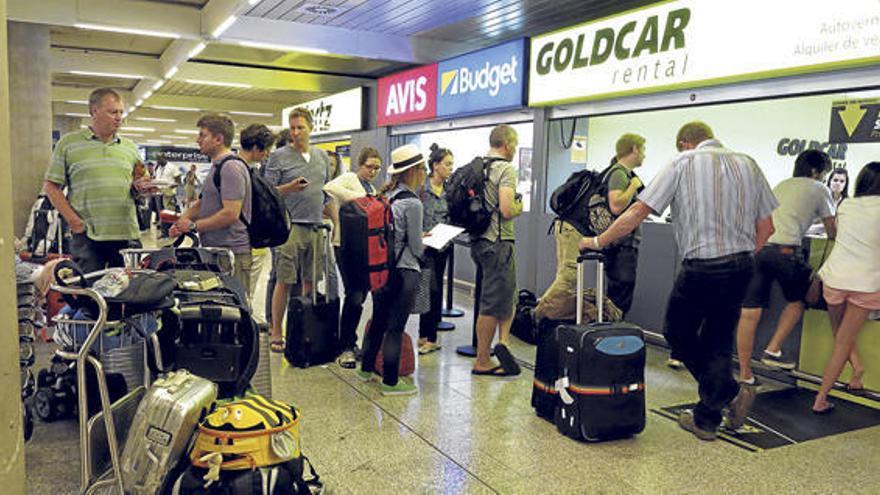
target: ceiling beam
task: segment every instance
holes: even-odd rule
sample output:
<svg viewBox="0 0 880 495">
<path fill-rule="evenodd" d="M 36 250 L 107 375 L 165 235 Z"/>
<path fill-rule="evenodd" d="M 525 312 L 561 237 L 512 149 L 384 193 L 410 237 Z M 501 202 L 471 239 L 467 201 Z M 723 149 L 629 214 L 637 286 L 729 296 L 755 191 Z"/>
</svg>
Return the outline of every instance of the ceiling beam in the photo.
<svg viewBox="0 0 880 495">
<path fill-rule="evenodd" d="M 91 24 L 111 27 L 144 30 L 175 34 L 182 38 L 199 39 L 202 35 L 200 11 L 194 8 L 175 4 L 129 0 L 7 0 L 7 19 L 15 21 L 64 26 L 74 26 L 78 24 Z"/>
<path fill-rule="evenodd" d="M 331 93 L 345 90 L 362 85 L 374 85 L 376 80 L 369 78 L 293 71 L 196 62 L 188 62 L 183 64 L 175 79 L 182 80 L 190 79 L 214 81 L 219 83 L 244 84 L 257 88 L 265 89 Z"/>
<path fill-rule="evenodd" d="M 77 49 L 51 48 L 50 55 L 51 71 L 57 73 L 67 73 L 73 71 L 79 71 L 133 75 L 143 78 L 161 78 L 158 58 L 140 55 L 126 55 L 106 53 Z"/>
<path fill-rule="evenodd" d="M 87 101 L 94 88 L 85 88 L 53 85 L 51 88 L 51 95 L 52 101 Z M 118 90 L 117 91 L 125 102 L 130 102 L 132 96 L 130 92 Z"/>
<path fill-rule="evenodd" d="M 462 44 L 438 40 L 349 29 L 323 25 L 241 16 L 224 34 L 219 37 L 219 41 L 230 43 L 248 43 L 295 52 L 298 48 L 304 51 L 314 51 L 345 56 L 384 60 L 415 64 L 432 62 L 441 58 L 466 52 L 472 49 Z"/>
</svg>

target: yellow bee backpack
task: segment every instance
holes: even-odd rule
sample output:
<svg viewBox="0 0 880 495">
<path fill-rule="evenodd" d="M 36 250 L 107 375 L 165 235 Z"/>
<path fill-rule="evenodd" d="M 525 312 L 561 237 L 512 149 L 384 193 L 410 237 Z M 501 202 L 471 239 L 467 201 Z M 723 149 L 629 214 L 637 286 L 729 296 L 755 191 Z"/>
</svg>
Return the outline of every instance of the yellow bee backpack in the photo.
<svg viewBox="0 0 880 495">
<path fill-rule="evenodd" d="M 195 467 L 234 470 L 253 469 L 276 465 L 299 458 L 301 454 L 299 431 L 299 414 L 293 406 L 255 394 L 249 394 L 244 398 L 216 406 L 215 410 L 207 416 L 199 426 L 190 459 Z"/>
</svg>

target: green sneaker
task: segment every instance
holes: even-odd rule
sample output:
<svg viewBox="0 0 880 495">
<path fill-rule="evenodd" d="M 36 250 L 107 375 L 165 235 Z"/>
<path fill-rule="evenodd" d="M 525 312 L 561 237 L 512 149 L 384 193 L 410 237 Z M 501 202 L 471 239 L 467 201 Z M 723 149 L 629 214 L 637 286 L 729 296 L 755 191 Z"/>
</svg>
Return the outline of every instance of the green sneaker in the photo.
<svg viewBox="0 0 880 495">
<path fill-rule="evenodd" d="M 366 383 L 367 382 L 373 381 L 377 379 L 378 375 L 373 372 L 364 371 L 360 369 L 356 371 L 355 376 L 361 381 Z"/>
<path fill-rule="evenodd" d="M 415 395 L 418 391 L 418 387 L 411 383 L 407 382 L 402 379 L 399 379 L 396 385 L 392 386 L 382 383 L 381 386 L 380 393 L 384 396 Z"/>
</svg>

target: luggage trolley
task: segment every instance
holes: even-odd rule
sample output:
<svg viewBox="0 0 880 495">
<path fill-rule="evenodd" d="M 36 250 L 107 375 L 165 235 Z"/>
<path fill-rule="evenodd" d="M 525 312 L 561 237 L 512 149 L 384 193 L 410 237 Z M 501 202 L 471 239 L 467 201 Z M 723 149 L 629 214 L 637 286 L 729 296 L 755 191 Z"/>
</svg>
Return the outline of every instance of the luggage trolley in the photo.
<svg viewBox="0 0 880 495">
<path fill-rule="evenodd" d="M 143 381 L 118 400 L 111 403 L 110 392 L 107 382 L 107 367 L 101 359 L 124 360 L 122 356 L 114 357 L 105 352 L 96 357 L 90 350 L 98 343 L 99 350 L 103 345 L 105 331 L 125 325 L 125 320 L 113 321 L 108 320 L 108 304 L 104 297 L 92 288 L 70 286 L 65 283 L 52 285 L 52 289 L 63 295 L 89 298 L 97 309 L 97 316 L 93 319 L 56 318 L 56 323 L 61 329 L 60 336 L 71 337 L 64 347 L 55 352 L 59 358 L 75 363 L 81 466 L 81 493 L 90 494 L 101 488 L 114 486 L 123 494 L 120 460 L 120 444 L 124 441 L 138 406 L 150 381 L 150 371 L 147 364 L 145 343 L 151 340 L 145 337 L 140 343 L 116 348 L 132 354 L 139 353 L 143 358 L 142 364 Z M 94 368 L 100 403 L 100 411 L 94 416 L 89 417 L 87 382 L 87 364 Z M 86 274 L 79 274 L 63 282 L 98 279 L 112 270 L 102 270 Z M 135 369 L 131 368 L 123 373 L 131 376 Z M 143 315 L 135 315 L 128 318 L 139 318 Z M 81 334 L 86 336 L 80 341 Z"/>
</svg>

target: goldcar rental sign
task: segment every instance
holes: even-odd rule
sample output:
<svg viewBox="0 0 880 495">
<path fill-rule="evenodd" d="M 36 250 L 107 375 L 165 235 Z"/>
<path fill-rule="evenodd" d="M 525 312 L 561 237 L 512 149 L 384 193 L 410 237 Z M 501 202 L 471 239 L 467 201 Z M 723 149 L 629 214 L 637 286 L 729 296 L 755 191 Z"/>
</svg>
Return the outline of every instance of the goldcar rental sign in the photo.
<svg viewBox="0 0 880 495">
<path fill-rule="evenodd" d="M 880 0 L 741 0 L 726 2 L 715 0 L 673 0 L 531 38 L 529 105 L 539 106 L 633 94 L 673 90 L 875 64 L 880 62 Z"/>
</svg>

